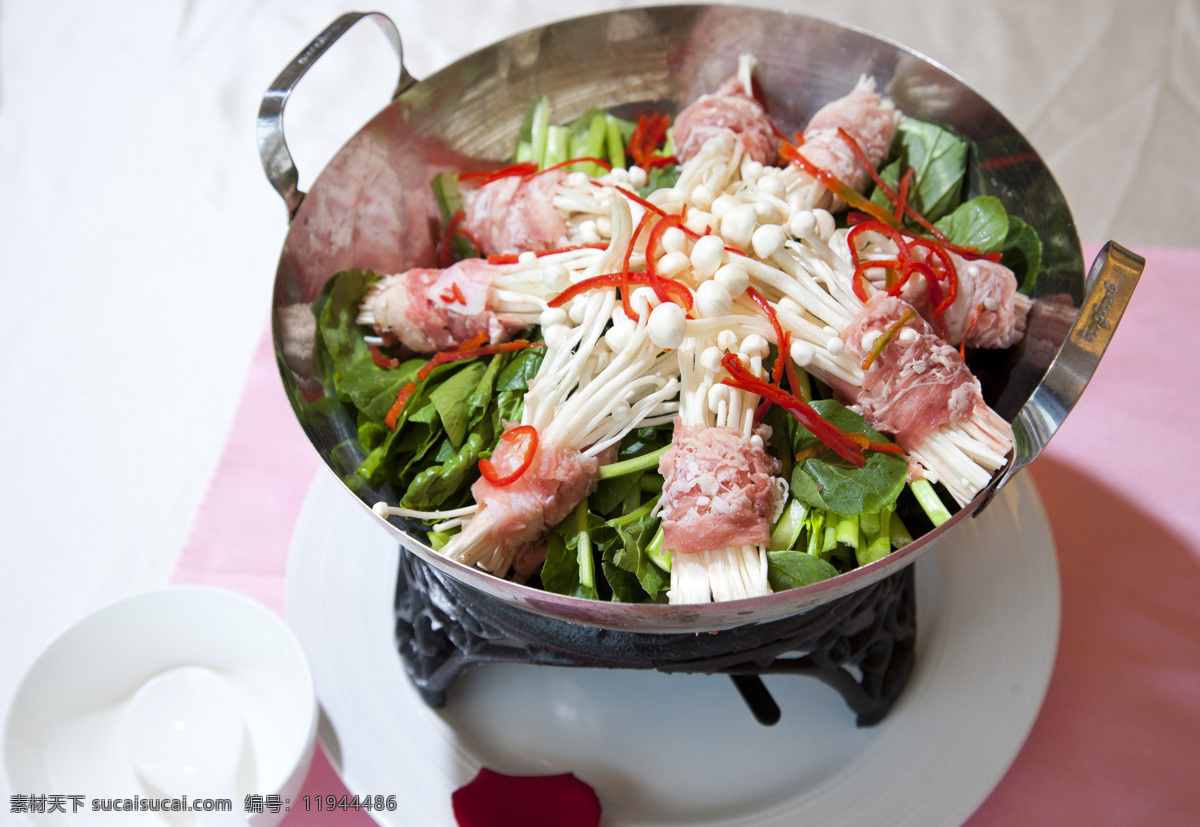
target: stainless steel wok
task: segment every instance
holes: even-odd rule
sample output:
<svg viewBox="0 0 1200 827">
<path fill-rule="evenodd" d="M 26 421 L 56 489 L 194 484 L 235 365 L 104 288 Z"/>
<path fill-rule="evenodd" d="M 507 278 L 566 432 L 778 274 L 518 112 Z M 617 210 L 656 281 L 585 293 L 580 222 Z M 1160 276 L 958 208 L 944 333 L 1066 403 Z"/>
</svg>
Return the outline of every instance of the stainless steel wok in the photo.
<svg viewBox="0 0 1200 827">
<path fill-rule="evenodd" d="M 312 63 L 351 26 L 368 16 L 380 24 L 401 55 L 400 38 L 388 17 L 354 12 L 341 17 L 299 54 L 266 92 L 258 120 L 258 144 L 267 176 L 286 202 L 290 223 L 276 275 L 273 302 L 274 346 L 287 395 L 314 448 L 339 476 L 350 474 L 362 458 L 353 418 L 338 406 L 320 404 L 321 386 L 312 371 L 313 319 L 307 308 L 330 276 L 352 266 L 389 274 L 433 262 L 439 214 L 428 182 L 438 171 L 493 168 L 509 155 L 528 104 L 538 93 L 550 96 L 556 121 L 565 122 L 591 106 L 610 107 L 648 102 L 674 112 L 730 75 L 740 53 L 750 51 L 759 58 L 757 77 L 773 116 L 786 134 L 801 129 L 820 104 L 845 94 L 862 74 L 871 75 L 906 114 L 949 126 L 977 144 L 979 155 L 976 191 L 995 195 L 1037 230 L 1046 247 L 1025 342 L 986 367 L 985 397 L 1000 414 L 1013 422 L 1016 448 L 1006 471 L 950 521 L 881 561 L 811 586 L 753 599 L 696 606 L 628 605 L 564 597 L 509 582 L 445 559 L 422 542 L 415 525 L 372 517 L 406 549 L 478 591 L 546 616 L 600 627 L 643 632 L 707 631 L 778 619 L 834 600 L 899 571 L 930 549 L 953 541 L 962 522 L 981 512 L 998 488 L 1039 454 L 1076 403 L 1117 327 L 1145 261 L 1110 241 L 1086 274 L 1071 212 L 1043 160 L 1000 112 L 948 71 L 914 51 L 858 30 L 793 14 L 716 6 L 672 6 L 623 10 L 560 22 L 511 36 L 417 82 L 402 66 L 394 99 L 342 147 L 306 195 L 297 189 L 297 175 L 283 137 L 283 110 L 290 93 Z M 364 509 L 377 500 L 398 501 L 398 491 L 358 490 Z"/>
</svg>

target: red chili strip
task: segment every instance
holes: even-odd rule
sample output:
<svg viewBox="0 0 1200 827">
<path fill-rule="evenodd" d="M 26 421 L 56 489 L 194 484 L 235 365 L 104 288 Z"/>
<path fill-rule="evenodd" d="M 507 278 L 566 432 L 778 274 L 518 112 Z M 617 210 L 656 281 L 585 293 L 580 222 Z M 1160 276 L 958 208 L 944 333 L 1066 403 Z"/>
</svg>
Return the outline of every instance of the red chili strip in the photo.
<svg viewBox="0 0 1200 827">
<path fill-rule="evenodd" d="M 459 286 L 456 282 L 452 282 L 452 292 L 454 300 L 465 306 L 467 303 L 465 296 Z"/>
<path fill-rule="evenodd" d="M 888 442 L 879 442 L 871 441 L 865 434 L 851 433 L 847 433 L 846 436 L 865 450 L 872 450 L 891 453 L 903 454 L 904 450 L 899 445 Z"/>
<path fill-rule="evenodd" d="M 394 431 L 396 427 L 397 420 L 405 404 L 417 387 L 417 382 L 408 382 L 397 395 L 396 399 L 386 415 L 384 421 L 389 428 Z"/>
<path fill-rule="evenodd" d="M 482 332 L 461 343 L 455 350 L 438 353 L 417 371 L 417 381 L 422 381 L 440 364 L 520 349 L 526 347 L 545 347 L 545 344 L 531 343 L 525 340 L 515 340 L 511 342 L 497 345 L 485 345 L 488 335 Z M 418 386 L 417 382 L 410 382 L 402 388 L 384 420 L 390 429 L 395 430 L 397 420 L 404 406 Z"/>
<path fill-rule="evenodd" d="M 915 173 L 914 169 L 910 167 L 906 171 L 899 182 L 896 203 L 896 209 L 894 215 L 897 221 L 901 221 L 907 204 L 907 199 Z"/>
<path fill-rule="evenodd" d="M 642 114 L 633 130 L 630 140 L 630 153 L 636 164 L 646 169 L 651 168 L 647 165 L 655 160 L 654 151 L 663 140 L 669 125 L 669 117 L 661 114 L 648 115 Z"/>
<path fill-rule="evenodd" d="M 775 333 L 778 352 L 776 362 L 773 368 L 772 380 L 776 385 L 780 384 L 783 377 L 785 361 L 790 360 L 790 335 L 783 330 L 775 310 L 767 300 L 754 287 L 747 287 L 746 292 L 759 307 L 770 322 Z"/>
<path fill-rule="evenodd" d="M 465 219 L 465 211 L 459 208 L 451 217 L 449 222 L 437 243 L 435 252 L 437 257 L 438 265 L 443 268 L 451 266 L 455 260 L 452 244 L 454 238 L 459 235 L 468 239 L 478 251 L 479 246 L 473 237 L 461 226 Z"/>
<path fill-rule="evenodd" d="M 480 181 L 483 186 L 498 179 L 514 176 L 526 176 L 538 173 L 538 164 L 532 161 L 511 165 L 497 170 L 460 173 L 457 178 L 461 181 Z"/>
<path fill-rule="evenodd" d="M 887 199 L 891 202 L 896 213 L 893 219 L 898 226 L 903 216 L 907 215 L 941 241 L 947 242 L 945 235 L 913 208 L 900 198 L 898 194 L 885 184 L 869 161 L 855 138 L 845 128 L 839 127 L 838 132 L 839 136 L 859 161 L 866 169 L 878 188 L 882 191 Z"/>
<path fill-rule="evenodd" d="M 614 188 L 627 197 L 640 205 L 645 209 L 663 217 L 667 216 L 667 213 L 661 208 L 653 204 L 633 191 L 620 186 Z M 598 186 L 605 186 L 597 182 L 592 182 Z"/>
<path fill-rule="evenodd" d="M 554 164 L 543 169 L 536 173 L 538 175 L 578 163 L 590 162 L 599 166 L 606 170 L 610 171 L 612 168 L 611 164 L 599 158 L 591 156 L 581 156 L 579 157 L 570 159 Z"/>
<path fill-rule="evenodd" d="M 828 171 L 818 167 L 801 154 L 795 146 L 785 143 L 779 151 L 782 156 L 798 166 L 805 172 L 828 188 L 848 205 L 863 211 L 879 221 L 893 225 L 897 223 L 890 213 L 857 192 Z"/>
<path fill-rule="evenodd" d="M 859 162 L 866 170 L 877 186 L 892 203 L 896 204 L 898 200 L 897 193 L 884 183 L 867 157 L 856 139 L 844 128 L 839 126 L 837 130 L 839 136 Z M 901 220 L 898 214 L 895 219 Z"/>
<path fill-rule="evenodd" d="M 538 251 L 533 251 L 536 257 L 541 257 L 584 249 L 595 249 L 604 250 L 610 245 L 606 242 L 591 242 Z M 486 258 L 489 264 L 515 264 L 519 262 L 519 253 L 506 253 L 504 254 L 489 254 Z"/>
<path fill-rule="evenodd" d="M 548 307 L 560 307 L 579 295 L 592 290 L 627 285 L 648 286 L 663 290 L 669 299 L 689 311 L 693 310 L 694 301 L 690 291 L 686 286 L 671 279 L 646 273 L 631 272 L 604 274 L 585 279 L 572 285 L 548 302 Z"/>
<path fill-rule="evenodd" d="M 488 340 L 488 334 L 484 332 L 480 332 L 468 339 L 458 345 L 455 349 L 461 351 L 476 348 L 487 344 Z"/>
<path fill-rule="evenodd" d="M 651 230 L 647 242 L 645 250 L 646 266 L 646 272 L 659 279 L 656 267 L 655 252 L 665 232 L 673 227 L 682 228 L 682 216 L 668 215 L 657 222 Z M 653 287 L 660 302 L 670 300 L 665 290 L 656 282 Z"/>
<path fill-rule="evenodd" d="M 380 349 L 374 346 L 369 346 L 369 350 L 371 354 L 374 364 L 382 368 L 395 368 L 399 366 L 399 360 L 395 358 L 390 358 L 384 355 Z"/>
<path fill-rule="evenodd" d="M 637 239 L 648 225 L 655 214 L 649 211 L 644 211 L 631 236 L 629 244 L 622 259 L 620 289 L 622 308 L 628 318 L 636 323 L 640 320 L 639 314 L 633 309 L 631 301 L 631 293 L 629 277 L 630 273 L 630 262 Z"/>
<path fill-rule="evenodd" d="M 521 463 L 511 474 L 501 477 L 496 471 L 490 460 L 486 458 L 479 460 L 478 466 L 483 477 L 491 484 L 500 487 L 512 484 L 524 474 L 531 466 L 537 449 L 539 440 L 536 428 L 532 425 L 522 425 L 506 431 L 501 437 L 501 441 L 512 442 L 522 436 L 527 436 L 527 441 Z"/>
<path fill-rule="evenodd" d="M 856 467 L 863 467 L 865 460 L 861 448 L 842 431 L 801 400 L 781 389 L 755 376 L 744 367 L 736 354 L 728 353 L 722 359 L 722 365 L 730 375 L 722 380 L 722 384 L 752 392 L 779 405 L 789 412 L 819 440 Z"/>
<path fill-rule="evenodd" d="M 963 335 L 959 348 L 960 359 L 965 362 L 965 350 L 966 342 L 983 312 L 984 308 L 984 304 L 979 304 L 973 309 L 969 319 L 969 323 Z"/>
<path fill-rule="evenodd" d="M 645 162 L 644 169 L 649 170 L 659 167 L 678 163 L 677 157 L 673 155 L 654 155 Z"/>
<path fill-rule="evenodd" d="M 423 380 L 439 365 L 451 362 L 518 350 L 528 347 L 546 347 L 542 343 L 531 343 L 526 340 L 518 339 L 506 343 L 455 350 L 438 353 L 417 371 L 417 379 Z"/>
</svg>

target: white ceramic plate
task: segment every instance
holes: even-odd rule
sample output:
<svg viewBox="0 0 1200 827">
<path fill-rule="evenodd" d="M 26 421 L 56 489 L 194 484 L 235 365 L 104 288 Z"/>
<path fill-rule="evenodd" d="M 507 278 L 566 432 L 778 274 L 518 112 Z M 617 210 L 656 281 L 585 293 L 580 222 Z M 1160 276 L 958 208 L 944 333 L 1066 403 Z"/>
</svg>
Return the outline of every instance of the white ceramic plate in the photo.
<svg viewBox="0 0 1200 827">
<path fill-rule="evenodd" d="M 1007 487 L 984 514 L 960 527 L 959 545 L 928 553 L 917 564 L 918 641 L 916 665 L 908 686 L 888 717 L 874 728 L 859 729 L 840 696 L 814 679 L 772 676 L 765 681 L 782 710 L 782 722 L 768 729 L 756 723 L 727 677 L 505 665 L 472 666 L 454 685 L 444 710 L 429 709 L 411 685 L 393 643 L 393 601 L 399 549 L 331 475 L 323 471 L 314 482 L 295 528 L 287 577 L 286 615 L 310 656 L 324 717 L 318 736 L 353 794 L 397 796 L 397 811 L 374 814 L 384 825 L 454 824 L 450 795 L 484 766 L 510 774 L 573 773 L 597 789 L 608 825 L 848 825 L 853 824 L 956 825 L 968 818 L 1005 774 L 1034 723 L 1053 667 L 1059 628 L 1059 580 L 1052 538 L 1040 500 L 1026 474 Z"/>
</svg>

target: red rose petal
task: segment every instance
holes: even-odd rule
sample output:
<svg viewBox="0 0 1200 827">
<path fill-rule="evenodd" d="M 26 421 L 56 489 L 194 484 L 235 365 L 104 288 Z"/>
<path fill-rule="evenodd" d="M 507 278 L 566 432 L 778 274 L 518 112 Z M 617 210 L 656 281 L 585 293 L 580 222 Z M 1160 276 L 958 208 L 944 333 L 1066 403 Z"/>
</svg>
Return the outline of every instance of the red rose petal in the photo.
<svg viewBox="0 0 1200 827">
<path fill-rule="evenodd" d="M 453 809 L 459 827 L 597 827 L 600 821 L 601 807 L 597 795 L 589 785 L 569 773 L 550 776 L 509 776 L 482 767 L 475 779 L 452 794 Z"/>
</svg>

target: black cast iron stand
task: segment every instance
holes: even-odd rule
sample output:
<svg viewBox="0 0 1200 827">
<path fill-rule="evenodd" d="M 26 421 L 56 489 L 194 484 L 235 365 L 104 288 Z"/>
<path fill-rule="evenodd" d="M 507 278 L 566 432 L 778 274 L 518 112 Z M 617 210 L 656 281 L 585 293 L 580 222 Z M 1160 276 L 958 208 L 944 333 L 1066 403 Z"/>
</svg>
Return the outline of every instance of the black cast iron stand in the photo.
<svg viewBox="0 0 1200 827">
<path fill-rule="evenodd" d="M 856 716 L 858 726 L 871 726 L 881 721 L 905 687 L 913 666 L 916 629 L 915 585 L 911 566 L 873 585 L 800 615 L 708 634 L 656 634 L 605 630 L 545 617 L 487 596 L 441 573 L 411 553 L 402 550 L 396 594 L 396 641 L 407 672 L 428 705 L 443 707 L 449 687 L 463 670 L 476 663 L 514 663 L 599 668 L 654 669 L 664 672 L 729 674 L 760 723 L 772 724 L 779 720 L 779 709 L 758 676 L 786 674 L 812 676 L 836 689 Z"/>
</svg>

